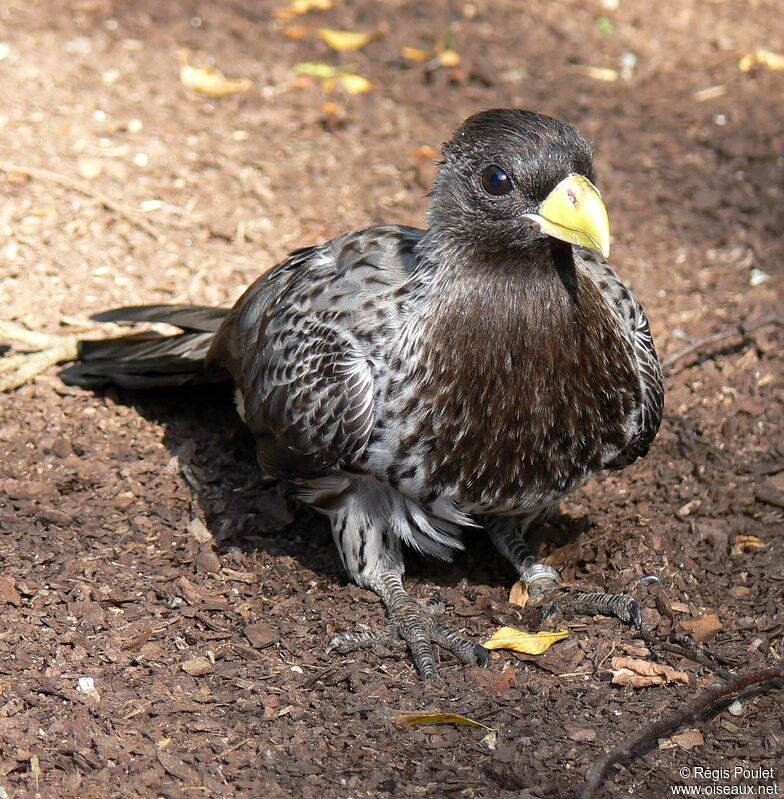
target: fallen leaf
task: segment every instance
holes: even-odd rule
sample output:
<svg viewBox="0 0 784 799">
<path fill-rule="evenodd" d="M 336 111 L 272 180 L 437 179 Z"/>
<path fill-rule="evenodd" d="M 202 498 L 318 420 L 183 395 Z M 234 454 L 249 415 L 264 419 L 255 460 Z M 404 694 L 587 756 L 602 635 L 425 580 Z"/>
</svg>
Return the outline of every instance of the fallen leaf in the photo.
<svg viewBox="0 0 784 799">
<path fill-rule="evenodd" d="M 731 555 L 739 555 L 748 550 L 766 549 L 767 544 L 757 537 L 752 535 L 738 535 L 732 548 Z"/>
<path fill-rule="evenodd" d="M 640 688 L 670 682 L 679 682 L 687 685 L 689 681 L 688 676 L 685 672 L 678 671 L 667 665 L 632 657 L 616 656 L 611 660 L 613 673 L 612 684 L 623 685 L 635 688 Z"/>
<path fill-rule="evenodd" d="M 334 49 L 340 51 L 346 51 L 359 50 L 378 36 L 378 32 L 358 32 L 328 29 L 321 28 L 316 31 L 316 36 L 325 42 Z"/>
<path fill-rule="evenodd" d="M 738 62 L 739 69 L 744 72 L 749 72 L 754 66 L 759 65 L 764 66 L 775 71 L 780 71 L 784 70 L 784 54 L 779 53 L 761 48 L 752 53 L 746 54 Z"/>
<path fill-rule="evenodd" d="M 701 733 L 698 729 L 687 729 L 671 736 L 671 740 L 680 747 L 687 751 L 697 746 L 700 746 L 704 744 L 704 739 Z"/>
<path fill-rule="evenodd" d="M 410 712 L 398 715 L 395 722 L 398 727 L 408 727 L 425 724 L 458 724 L 478 727 L 490 731 L 494 731 L 493 728 L 471 719 L 457 714 L 447 713 L 435 713 L 431 714 Z"/>
<path fill-rule="evenodd" d="M 327 64 L 316 62 L 302 62 L 294 65 L 293 70 L 296 75 L 302 75 L 324 79 L 333 78 L 340 72 L 339 68 Z"/>
<path fill-rule="evenodd" d="M 438 61 L 441 66 L 449 68 L 458 66 L 461 59 L 459 53 L 452 49 L 447 48 L 438 54 Z"/>
<path fill-rule="evenodd" d="M 702 615 L 691 619 L 683 619 L 678 622 L 678 628 L 691 634 L 694 639 L 699 642 L 704 642 L 713 636 L 724 627 L 715 613 L 706 613 Z"/>
<path fill-rule="evenodd" d="M 366 93 L 372 90 L 373 86 L 372 82 L 362 76 L 352 73 L 342 73 L 337 76 L 337 80 L 348 93 L 353 95 Z"/>
<path fill-rule="evenodd" d="M 617 70 L 613 69 L 597 67 L 580 64 L 572 64 L 572 69 L 576 72 L 597 81 L 606 82 L 614 82 L 618 80 L 619 74 Z"/>
<path fill-rule="evenodd" d="M 409 60 L 421 63 L 430 60 L 433 55 L 432 51 L 426 51 L 418 48 L 410 47 L 402 47 L 400 51 L 401 56 Z"/>
<path fill-rule="evenodd" d="M 498 649 L 506 649 L 530 655 L 539 655 L 546 651 L 553 644 L 568 637 L 568 631 L 564 629 L 556 632 L 541 631 L 537 633 L 531 633 L 504 626 L 499 629 L 489 640 L 484 643 L 485 648 L 493 650 Z"/>
<path fill-rule="evenodd" d="M 185 54 L 180 53 L 180 79 L 183 84 L 194 91 L 213 97 L 220 97 L 247 91 L 253 86 L 252 81 L 246 78 L 236 79 L 229 79 L 218 69 L 210 66 L 196 67 L 187 63 Z"/>
<path fill-rule="evenodd" d="M 527 584 L 521 581 L 517 581 L 511 588 L 509 596 L 509 602 L 524 608 L 526 607 L 528 601 L 529 595 Z"/>
<path fill-rule="evenodd" d="M 311 10 L 328 10 L 332 8 L 332 0 L 294 0 L 288 8 L 276 9 L 273 13 L 276 18 L 283 21 L 287 21 L 299 15 L 306 13 Z"/>
</svg>

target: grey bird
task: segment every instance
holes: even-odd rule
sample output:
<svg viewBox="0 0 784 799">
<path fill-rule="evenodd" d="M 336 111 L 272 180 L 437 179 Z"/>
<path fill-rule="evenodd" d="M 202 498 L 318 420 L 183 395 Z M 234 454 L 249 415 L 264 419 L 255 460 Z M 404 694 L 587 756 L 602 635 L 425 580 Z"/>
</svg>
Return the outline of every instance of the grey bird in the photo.
<svg viewBox="0 0 784 799">
<path fill-rule="evenodd" d="M 183 331 L 170 337 L 147 331 L 112 339 L 79 342 L 76 363 L 60 373 L 66 383 L 95 387 L 111 383 L 133 388 L 232 379 L 239 411 L 255 438 L 261 469 L 292 487 L 301 499 L 327 516 L 345 569 L 356 583 L 379 594 L 390 620 L 383 631 L 344 633 L 330 643 L 339 652 L 403 638 L 423 679 L 437 677 L 434 643 L 456 655 L 464 664 L 487 663 L 487 651 L 435 619 L 436 603 L 420 603 L 403 588 L 404 547 L 444 559 L 461 547 L 461 530 L 482 527 L 519 573 L 546 614 L 602 613 L 642 626 L 640 607 L 630 595 L 581 592 L 560 587 L 555 569 L 536 562 L 525 541 L 530 525 L 555 511 L 560 501 L 602 470 L 620 468 L 645 455 L 662 421 L 663 391 L 660 367 L 644 310 L 607 262 L 610 223 L 598 190 L 589 146 L 571 125 L 539 114 L 515 109 L 495 109 L 468 118 L 444 147 L 424 230 L 396 225 L 371 226 L 295 252 L 252 284 L 231 309 L 184 306 L 141 306 L 100 313 L 98 321 L 168 322 Z"/>
</svg>

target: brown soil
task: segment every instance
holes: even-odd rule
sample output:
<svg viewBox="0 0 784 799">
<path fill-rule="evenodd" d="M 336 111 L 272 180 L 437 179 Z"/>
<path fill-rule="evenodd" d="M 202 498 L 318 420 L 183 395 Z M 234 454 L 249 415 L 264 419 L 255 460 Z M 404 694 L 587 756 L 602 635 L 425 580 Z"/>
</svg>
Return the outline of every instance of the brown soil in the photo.
<svg viewBox="0 0 784 799">
<path fill-rule="evenodd" d="M 733 665 L 763 665 L 783 657 L 784 386 L 781 319 L 784 74 L 762 63 L 742 72 L 737 61 L 760 48 L 784 52 L 784 23 L 777 0 L 667 0 L 654 4 L 601 0 L 430 2 L 335 0 L 335 7 L 283 22 L 272 14 L 277 3 L 89 0 L 10 2 L 0 8 L 1 316 L 41 330 L 90 329 L 89 314 L 125 302 L 231 303 L 252 279 L 291 249 L 379 220 L 420 224 L 433 165 L 421 147 L 436 148 L 465 116 L 482 108 L 515 104 L 567 118 L 591 140 L 614 231 L 613 261 L 644 303 L 662 356 L 742 325 L 748 331 L 709 342 L 670 364 L 664 429 L 647 459 L 578 492 L 547 550 L 566 578 L 637 593 L 653 630 L 666 635 L 670 623 L 639 576 L 657 574 L 678 623 L 709 612 L 721 623 L 708 645 Z M 606 618 L 569 621 L 570 637 L 540 658 L 495 654 L 488 670 L 464 669 L 445 656 L 439 685 L 422 685 L 404 649 L 339 656 L 323 651 L 331 634 L 384 622 L 377 597 L 346 582 L 323 520 L 291 506 L 259 478 L 252 447 L 224 392 L 139 394 L 65 389 L 52 372 L 0 401 L 0 528 L 2 536 L 0 667 L 0 787 L 3 796 L 314 796 L 568 797 L 581 784 L 591 763 L 643 724 L 689 702 L 712 675 L 693 661 L 667 656 L 691 681 L 636 690 L 610 685 L 608 656 L 641 651 L 630 629 Z M 722 711 L 698 723 L 705 741 L 691 750 L 667 738 L 609 779 L 602 796 L 666 797 L 672 785 L 712 780 L 680 777 L 681 768 L 768 767 L 784 790 L 784 734 L 779 691 L 744 698 L 739 716 Z M 450 622 L 481 641 L 503 623 L 522 624 L 520 610 L 506 601 L 513 573 L 480 542 L 450 566 L 412 560 L 407 587 L 419 598 L 441 588 Z M 194 93 L 179 82 L 177 49 L 189 46 L 192 60 L 255 81 L 250 92 L 214 100 Z M 295 63 L 347 64 L 376 84 L 368 95 L 327 94 L 319 79 L 294 77 Z M 285 36 L 288 25 L 384 32 L 359 52 L 337 53 L 317 38 Z M 462 713 L 498 731 L 447 725 L 399 729 L 398 713 L 421 710 Z M 445 35 L 462 58 L 456 67 L 419 63 L 400 57 L 401 46 L 429 48 Z M 605 83 L 575 64 L 618 70 L 635 55 L 633 74 Z M 757 536 L 765 546 L 737 550 L 739 535 Z M 14 171 L 11 165 L 49 169 L 57 175 Z"/>
</svg>

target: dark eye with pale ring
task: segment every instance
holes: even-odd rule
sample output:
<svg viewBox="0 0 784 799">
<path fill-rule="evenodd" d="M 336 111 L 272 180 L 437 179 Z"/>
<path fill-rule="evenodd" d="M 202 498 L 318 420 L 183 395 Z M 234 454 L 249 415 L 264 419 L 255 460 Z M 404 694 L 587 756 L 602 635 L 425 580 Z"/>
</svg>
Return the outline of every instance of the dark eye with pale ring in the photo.
<svg viewBox="0 0 784 799">
<path fill-rule="evenodd" d="M 500 196 L 509 193 L 512 189 L 512 184 L 511 180 L 505 171 L 498 166 L 492 165 L 485 168 L 482 173 L 482 185 L 484 190 L 488 193 L 495 196 Z"/>
</svg>

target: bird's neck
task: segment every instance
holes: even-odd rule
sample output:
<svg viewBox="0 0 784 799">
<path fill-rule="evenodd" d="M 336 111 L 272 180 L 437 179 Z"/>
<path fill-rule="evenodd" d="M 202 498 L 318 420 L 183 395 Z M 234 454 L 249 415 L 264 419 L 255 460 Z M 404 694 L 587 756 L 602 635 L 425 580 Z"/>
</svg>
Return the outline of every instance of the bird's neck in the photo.
<svg viewBox="0 0 784 799">
<path fill-rule="evenodd" d="M 578 277 L 571 245 L 552 239 L 539 239 L 516 251 L 498 255 L 477 249 L 443 248 L 438 240 L 430 241 L 426 236 L 421 243 L 419 267 L 426 295 L 421 306 L 422 321 L 436 337 L 468 336 L 486 346 L 501 345 L 507 352 L 516 350 L 532 331 L 537 338 L 557 333 L 559 328 L 568 327 L 579 313 L 583 290 Z"/>
</svg>

